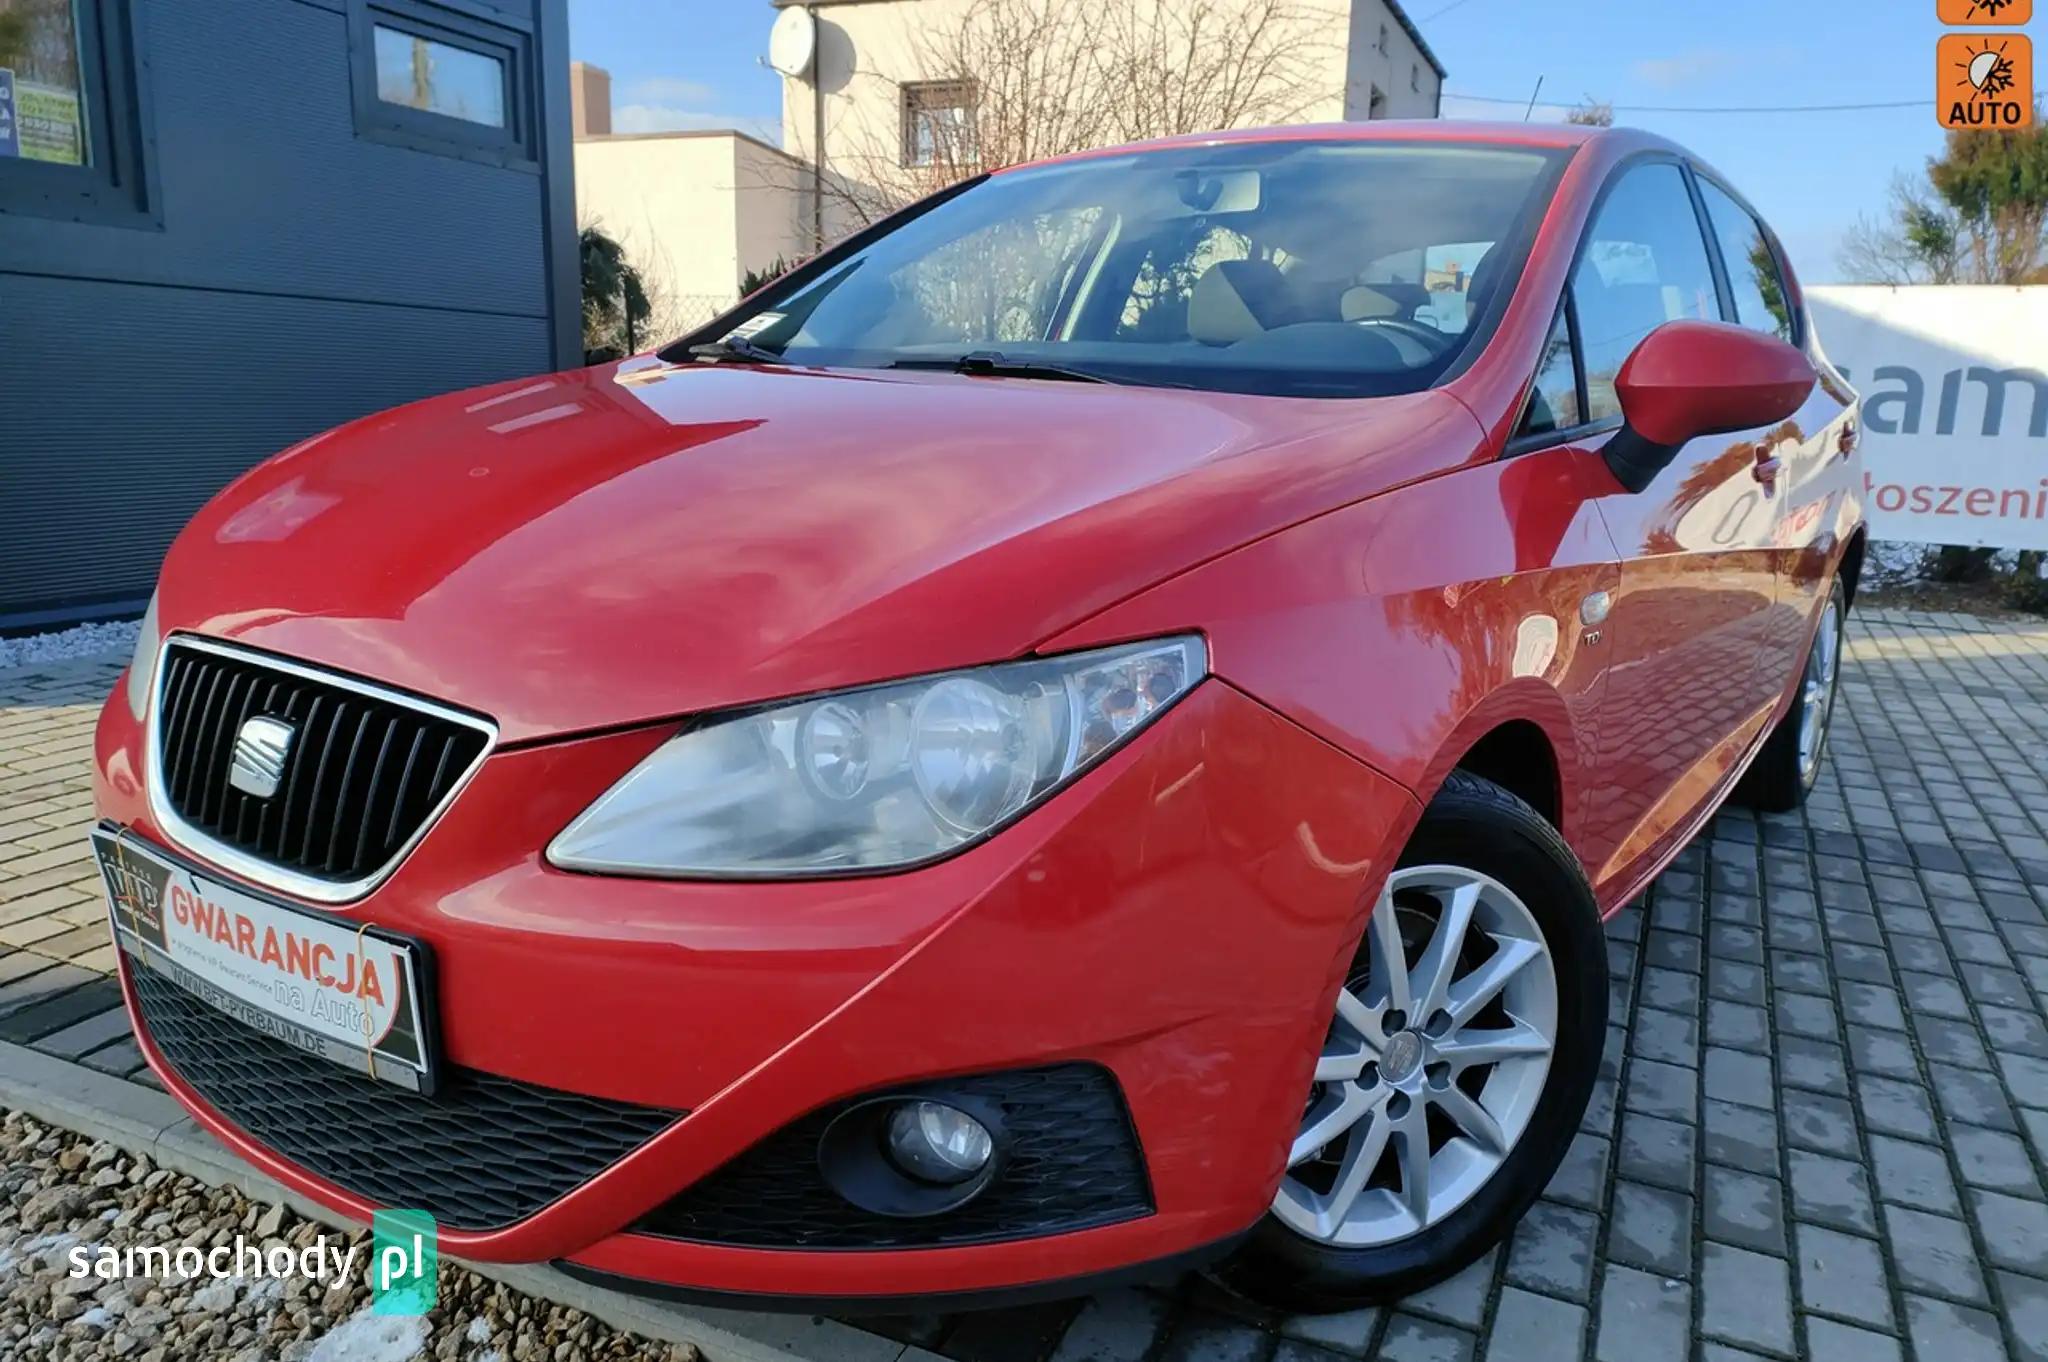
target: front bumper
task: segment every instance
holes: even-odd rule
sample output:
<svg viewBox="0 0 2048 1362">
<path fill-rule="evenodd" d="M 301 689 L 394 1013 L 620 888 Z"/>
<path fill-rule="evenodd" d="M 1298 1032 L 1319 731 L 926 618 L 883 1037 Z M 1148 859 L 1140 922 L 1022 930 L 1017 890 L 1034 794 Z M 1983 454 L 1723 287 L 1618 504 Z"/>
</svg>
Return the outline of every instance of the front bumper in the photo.
<svg viewBox="0 0 2048 1362">
<path fill-rule="evenodd" d="M 729 1294 L 841 1298 L 978 1292 L 1084 1276 L 1198 1251 L 1247 1229 L 1271 1202 L 1335 991 L 1378 884 L 1420 812 L 1409 793 L 1214 679 L 1018 826 L 950 860 L 910 873 L 829 882 L 723 883 L 629 880 L 564 873 L 544 864 L 539 851 L 572 817 L 668 735 L 665 727 L 499 750 L 389 881 L 342 914 L 423 939 L 434 953 L 444 1049 L 449 1063 L 541 1087 L 690 1113 L 539 1211 L 500 1229 L 442 1231 L 445 1252 L 488 1262 L 563 1259 L 584 1270 Z M 1076 1062 L 1102 1066 L 1121 1090 L 1151 1184 L 1151 1215 L 1048 1237 L 890 1250 L 731 1247 L 635 1231 L 644 1216 L 806 1115 L 843 1097 L 929 1079 Z M 116 688 L 98 727 L 94 788 L 99 815 L 204 863 L 157 828 L 141 789 L 142 733 Z M 313 1200 L 364 1221 L 376 1205 L 281 1158 L 211 1107 L 162 1055 L 138 1017 L 139 1042 L 165 1085 L 239 1155 Z"/>
</svg>

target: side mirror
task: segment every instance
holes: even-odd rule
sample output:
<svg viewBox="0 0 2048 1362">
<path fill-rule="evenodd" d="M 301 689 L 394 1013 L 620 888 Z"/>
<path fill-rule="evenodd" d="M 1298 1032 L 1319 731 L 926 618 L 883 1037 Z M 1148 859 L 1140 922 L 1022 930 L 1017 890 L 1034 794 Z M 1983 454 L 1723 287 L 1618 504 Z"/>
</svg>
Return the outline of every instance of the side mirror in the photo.
<svg viewBox="0 0 2048 1362">
<path fill-rule="evenodd" d="M 1616 392 L 1625 423 L 1601 451 L 1616 480 L 1631 492 L 1641 492 L 1692 438 L 1771 425 L 1789 418 L 1804 404 L 1818 378 L 1803 352 L 1779 339 L 1727 323 L 1686 320 L 1662 324 L 1645 337 L 1625 361 L 1616 377 Z"/>
</svg>

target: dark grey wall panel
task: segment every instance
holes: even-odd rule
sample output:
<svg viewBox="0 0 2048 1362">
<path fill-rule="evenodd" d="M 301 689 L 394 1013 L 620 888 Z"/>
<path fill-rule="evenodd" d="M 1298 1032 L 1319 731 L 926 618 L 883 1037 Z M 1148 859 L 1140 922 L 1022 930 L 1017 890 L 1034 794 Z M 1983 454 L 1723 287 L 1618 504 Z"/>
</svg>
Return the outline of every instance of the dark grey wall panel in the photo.
<svg viewBox="0 0 2048 1362">
<path fill-rule="evenodd" d="M 150 61 L 155 145 L 153 170 L 160 188 L 163 230 L 157 233 L 0 214 L 0 264 L 9 270 L 546 316 L 550 310 L 543 256 L 543 176 L 357 138 L 351 104 L 347 24 L 343 13 L 289 0 L 138 0 L 138 46 Z"/>
<path fill-rule="evenodd" d="M 361 414 L 432 394 L 550 368 L 549 322 L 544 319 L 0 274 L 0 616 L 32 606 L 145 596 L 170 539 L 204 500 L 239 472 L 300 438 Z M 537 240 L 518 257 L 539 275 Z"/>
</svg>

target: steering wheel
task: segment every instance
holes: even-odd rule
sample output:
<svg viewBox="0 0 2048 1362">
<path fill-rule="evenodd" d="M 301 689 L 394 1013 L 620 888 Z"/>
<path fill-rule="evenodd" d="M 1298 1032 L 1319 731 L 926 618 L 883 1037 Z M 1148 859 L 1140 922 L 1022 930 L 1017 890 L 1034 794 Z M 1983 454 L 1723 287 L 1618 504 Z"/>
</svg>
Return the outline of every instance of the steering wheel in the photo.
<svg viewBox="0 0 2048 1362">
<path fill-rule="evenodd" d="M 1425 325 L 1407 319 L 1389 318 L 1362 318 L 1351 321 L 1352 325 L 1390 328 L 1417 341 L 1427 347 L 1432 355 L 1440 353 L 1449 346 L 1454 338 Z"/>
</svg>

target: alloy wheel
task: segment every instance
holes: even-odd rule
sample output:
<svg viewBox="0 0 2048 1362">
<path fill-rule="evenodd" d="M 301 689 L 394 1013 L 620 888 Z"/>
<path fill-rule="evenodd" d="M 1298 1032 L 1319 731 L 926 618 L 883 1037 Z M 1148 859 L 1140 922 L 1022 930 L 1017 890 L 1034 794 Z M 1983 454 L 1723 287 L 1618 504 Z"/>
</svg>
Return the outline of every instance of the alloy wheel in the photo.
<svg viewBox="0 0 2048 1362">
<path fill-rule="evenodd" d="M 1368 923 L 1364 971 L 1345 983 L 1315 1074 L 1315 1082 L 1272 1209 L 1282 1223 L 1312 1240 L 1350 1247 L 1376 1246 L 1412 1236 L 1443 1220 L 1486 1184 L 1516 1147 L 1542 1096 L 1557 1035 L 1558 989 L 1554 964 L 1534 915 L 1506 885 L 1462 866 L 1432 865 L 1401 869 L 1389 877 Z"/>
<path fill-rule="evenodd" d="M 1807 662 L 1801 685 L 1798 755 L 1801 782 L 1810 786 L 1817 775 L 1831 718 L 1841 650 L 1841 614 L 1838 602 L 1831 598 L 1825 608 Z"/>
</svg>

